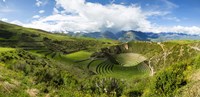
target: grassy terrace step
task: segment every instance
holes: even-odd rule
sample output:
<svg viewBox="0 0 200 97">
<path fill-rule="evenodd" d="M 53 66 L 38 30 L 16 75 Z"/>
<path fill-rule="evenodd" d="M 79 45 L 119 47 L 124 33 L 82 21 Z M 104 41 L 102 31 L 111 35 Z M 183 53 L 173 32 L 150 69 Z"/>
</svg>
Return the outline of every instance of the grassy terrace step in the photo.
<svg viewBox="0 0 200 97">
<path fill-rule="evenodd" d="M 72 60 L 76 61 L 85 59 L 89 58 L 92 53 L 91 52 L 83 51 L 79 51 L 74 53 L 69 54 L 68 53 L 65 57 L 71 60 Z"/>
<path fill-rule="evenodd" d="M 106 63 L 106 61 L 103 62 L 97 65 L 96 69 L 96 73 L 101 74 L 102 66 L 104 66 Z"/>
<path fill-rule="evenodd" d="M 139 72 L 149 72 L 150 70 L 150 68 L 146 65 L 148 64 L 143 64 L 145 63 L 137 65 L 137 68 Z"/>
<path fill-rule="evenodd" d="M 106 69 L 106 65 L 107 66 L 112 64 L 104 64 L 101 69 L 101 72 L 100 73 L 104 74 Z"/>
<path fill-rule="evenodd" d="M 116 65 L 114 64 L 109 61 L 105 61 L 101 66 L 97 67 L 99 71 L 98 72 L 99 74 L 103 74 L 112 73 L 113 71 L 113 67 Z"/>
<path fill-rule="evenodd" d="M 148 58 L 146 58 L 140 54 L 134 53 L 121 53 L 123 54 L 119 54 L 116 56 L 116 60 L 121 63 L 121 65 L 125 66 L 126 67 L 135 66 L 147 59 Z"/>
<path fill-rule="evenodd" d="M 114 66 L 112 65 L 106 65 L 105 69 L 105 73 L 109 73 L 112 72 L 110 67 Z"/>
</svg>

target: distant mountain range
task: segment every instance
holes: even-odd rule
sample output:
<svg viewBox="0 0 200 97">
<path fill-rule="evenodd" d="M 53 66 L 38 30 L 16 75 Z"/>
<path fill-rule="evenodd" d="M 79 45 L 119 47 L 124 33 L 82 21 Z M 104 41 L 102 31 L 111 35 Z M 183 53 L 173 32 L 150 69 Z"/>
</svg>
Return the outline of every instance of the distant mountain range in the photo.
<svg viewBox="0 0 200 97">
<path fill-rule="evenodd" d="M 69 32 L 68 35 L 76 37 L 83 37 L 100 38 L 106 38 L 110 39 L 117 40 L 124 42 L 133 41 L 131 40 L 148 41 L 159 41 L 163 42 L 161 41 L 176 40 L 200 40 L 200 36 L 198 35 L 193 35 L 181 33 L 165 32 L 157 33 L 147 32 L 135 31 L 131 30 L 129 31 L 122 31 L 114 33 L 109 31 L 103 32 L 104 33 L 100 32 L 83 33 L 81 32 L 79 33 Z"/>
</svg>

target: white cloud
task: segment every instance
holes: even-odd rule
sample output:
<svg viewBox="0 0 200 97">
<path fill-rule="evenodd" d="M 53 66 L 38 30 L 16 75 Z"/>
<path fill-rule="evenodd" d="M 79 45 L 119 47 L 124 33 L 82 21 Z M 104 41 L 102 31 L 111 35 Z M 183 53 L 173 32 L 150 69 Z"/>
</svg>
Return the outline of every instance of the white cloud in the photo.
<svg viewBox="0 0 200 97">
<path fill-rule="evenodd" d="M 83 19 L 83 17 L 75 16 L 66 16 L 58 14 L 54 15 L 44 18 L 37 20 L 39 21 L 34 21 L 30 24 L 26 24 L 23 26 L 37 28 L 42 28 L 40 29 L 47 30 L 48 28 L 48 31 L 96 31 L 96 30 L 98 26 L 96 27 L 93 25 L 98 25 L 96 23 L 84 22 L 88 20 Z"/>
<path fill-rule="evenodd" d="M 56 1 L 56 5 L 54 9 L 53 14 L 49 16 L 43 17 L 42 18 L 38 15 L 33 16 L 33 18 L 37 18 L 38 19 L 33 21 L 29 24 L 23 24 L 23 26 L 28 27 L 37 28 L 49 31 L 66 31 L 64 32 L 73 31 L 75 32 L 80 31 L 84 32 L 103 31 L 110 31 L 115 32 L 123 30 L 135 30 L 149 32 L 171 32 L 196 34 L 200 34 L 200 27 L 195 26 L 189 27 L 177 26 L 169 27 L 165 27 L 154 24 L 149 21 L 148 18 L 154 16 L 160 16 L 164 17 L 166 15 L 170 13 L 171 12 L 149 11 L 144 11 L 139 7 L 141 6 L 134 5 L 130 5 L 128 6 L 120 4 L 112 4 L 104 5 L 97 3 L 86 2 L 85 0 L 54 0 Z M 174 4 L 170 2 L 167 0 L 163 0 L 163 2 L 167 2 L 168 6 L 175 7 L 179 7 Z M 168 17 L 168 21 L 169 20 L 181 21 L 178 18 L 174 17 Z"/>
<path fill-rule="evenodd" d="M 20 25 L 22 25 L 20 26 L 27 25 L 18 20 L 15 20 L 9 23 Z"/>
<path fill-rule="evenodd" d="M 3 2 L 6 2 L 6 0 L 3 0 Z"/>
<path fill-rule="evenodd" d="M 142 30 L 146 29 L 151 28 L 151 23 L 147 20 L 147 16 L 154 15 L 156 14 L 154 13 L 143 12 L 139 6 L 133 5 L 127 6 L 118 4 L 102 5 L 97 3 L 93 3 L 87 2 L 84 0 L 56 0 L 56 3 L 57 8 L 55 8 L 54 9 L 54 14 L 46 17 L 33 22 L 33 26 L 35 27 L 35 23 L 37 23 L 37 25 L 52 25 L 56 26 L 51 28 L 51 29 L 55 28 L 55 30 L 61 29 L 67 31 L 100 31 L 111 30 L 113 31 L 128 30 L 132 29 L 137 30 Z M 64 9 L 65 10 L 60 10 L 56 9 L 60 7 Z M 49 23 L 53 23 L 54 24 L 49 24 Z M 60 27 L 57 26 L 61 25 L 60 26 Z"/>
<path fill-rule="evenodd" d="M 9 20 L 6 18 L 1 18 L 1 21 L 5 21 L 5 22 Z"/>
<path fill-rule="evenodd" d="M 59 10 L 56 8 L 53 9 L 53 14 L 59 14 Z"/>
<path fill-rule="evenodd" d="M 45 10 L 40 10 L 39 13 L 41 14 L 45 12 Z"/>
<path fill-rule="evenodd" d="M 34 15 L 32 18 L 36 19 L 41 17 L 38 15 Z"/>
<path fill-rule="evenodd" d="M 38 7 L 46 5 L 48 2 L 48 0 L 36 0 L 35 6 L 36 5 Z"/>
<path fill-rule="evenodd" d="M 154 32 L 158 32 L 156 33 L 163 32 L 171 32 L 180 33 L 195 34 L 199 34 L 200 36 L 200 27 L 194 26 L 188 27 L 180 26 L 166 27 L 158 26 L 160 27 L 154 27 L 156 28 L 151 30 Z"/>
<path fill-rule="evenodd" d="M 36 6 L 40 7 L 42 5 L 42 1 L 38 0 L 36 0 L 36 4 L 35 2 Z"/>
</svg>

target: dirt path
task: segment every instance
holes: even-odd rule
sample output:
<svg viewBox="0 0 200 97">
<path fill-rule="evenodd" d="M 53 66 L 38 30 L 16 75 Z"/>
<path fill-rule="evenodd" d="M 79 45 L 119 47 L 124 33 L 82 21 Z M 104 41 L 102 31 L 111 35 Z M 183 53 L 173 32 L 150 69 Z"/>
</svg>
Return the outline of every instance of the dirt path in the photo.
<svg viewBox="0 0 200 97">
<path fill-rule="evenodd" d="M 155 72 L 153 65 L 151 64 L 152 60 L 154 57 L 151 57 L 148 62 L 148 67 L 149 67 L 151 72 L 150 75 L 151 76 L 152 76 L 156 73 Z M 164 65 L 165 63 L 167 54 L 164 48 L 164 46 L 165 45 L 161 44 L 161 42 L 156 43 L 162 48 L 163 53 Z"/>
<path fill-rule="evenodd" d="M 151 72 L 150 76 L 153 76 L 155 73 L 153 66 L 151 65 L 151 61 L 153 58 L 153 57 L 149 59 L 148 63 L 148 67 L 149 67 Z"/>
<path fill-rule="evenodd" d="M 189 47 L 195 50 L 200 51 L 200 48 L 193 46 L 191 46 Z"/>
<path fill-rule="evenodd" d="M 181 47 L 179 57 L 182 56 L 183 56 L 183 52 L 184 50 L 182 45 Z"/>
<path fill-rule="evenodd" d="M 178 60 L 177 58 L 178 62 L 183 55 L 184 51 L 183 46 L 181 46 L 179 55 L 178 56 Z"/>
<path fill-rule="evenodd" d="M 162 48 L 163 52 L 165 51 L 164 46 L 164 44 L 161 44 L 161 42 L 156 43 Z"/>
<path fill-rule="evenodd" d="M 162 48 L 163 52 L 163 57 L 164 65 L 165 67 L 166 59 L 166 58 L 168 55 L 165 49 L 164 48 L 164 44 L 161 44 L 161 42 L 156 43 Z"/>
</svg>

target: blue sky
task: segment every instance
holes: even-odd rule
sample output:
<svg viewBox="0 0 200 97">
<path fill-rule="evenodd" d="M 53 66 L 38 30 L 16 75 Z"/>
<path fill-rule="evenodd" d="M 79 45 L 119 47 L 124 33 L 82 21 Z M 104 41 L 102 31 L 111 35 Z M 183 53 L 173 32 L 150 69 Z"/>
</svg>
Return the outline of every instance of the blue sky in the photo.
<svg viewBox="0 0 200 97">
<path fill-rule="evenodd" d="M 27 27 L 38 28 L 49 31 L 59 31 L 66 32 L 70 31 L 85 32 L 104 31 L 108 30 L 116 32 L 122 30 L 137 30 L 149 32 L 172 32 L 183 33 L 200 34 L 200 19 L 199 21 L 200 13 L 200 0 L 0 0 L 0 19 L 4 21 L 21 25 Z"/>
</svg>

